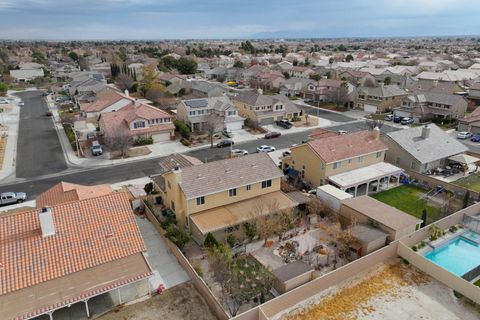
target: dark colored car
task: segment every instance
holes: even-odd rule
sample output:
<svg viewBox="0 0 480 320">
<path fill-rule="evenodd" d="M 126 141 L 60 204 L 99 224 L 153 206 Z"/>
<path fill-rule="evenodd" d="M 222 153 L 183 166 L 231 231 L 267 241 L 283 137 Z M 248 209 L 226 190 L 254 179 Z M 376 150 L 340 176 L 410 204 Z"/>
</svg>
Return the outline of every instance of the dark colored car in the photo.
<svg viewBox="0 0 480 320">
<path fill-rule="evenodd" d="M 393 121 L 395 123 L 401 123 L 401 122 L 403 118 L 403 117 L 398 116 L 394 116 Z"/>
<path fill-rule="evenodd" d="M 473 142 L 480 142 L 480 135 L 474 135 L 470 140 Z"/>
<path fill-rule="evenodd" d="M 276 125 L 285 129 L 290 129 L 293 125 L 292 123 L 287 120 L 283 119 L 284 120 L 279 120 L 275 121 L 275 123 Z"/>
<path fill-rule="evenodd" d="M 226 139 L 221 141 L 220 142 L 216 144 L 217 148 L 221 148 L 226 147 L 233 145 L 234 145 L 234 142 L 231 140 Z"/>
<path fill-rule="evenodd" d="M 265 134 L 264 138 L 266 139 L 270 139 L 280 137 L 281 135 L 281 133 L 279 132 L 267 132 L 269 133 Z"/>
</svg>

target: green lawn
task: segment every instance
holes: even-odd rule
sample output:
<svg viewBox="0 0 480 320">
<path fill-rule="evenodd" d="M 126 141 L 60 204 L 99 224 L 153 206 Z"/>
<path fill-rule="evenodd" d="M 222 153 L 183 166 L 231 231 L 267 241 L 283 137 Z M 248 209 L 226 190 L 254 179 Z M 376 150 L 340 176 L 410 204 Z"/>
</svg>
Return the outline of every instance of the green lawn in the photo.
<svg viewBox="0 0 480 320">
<path fill-rule="evenodd" d="M 479 174 L 475 174 L 464 178 L 459 179 L 452 183 L 463 187 L 464 187 L 475 192 L 480 192 L 480 176 Z"/>
<path fill-rule="evenodd" d="M 476 286 L 480 287 L 480 279 L 478 280 L 474 283 Z"/>
<path fill-rule="evenodd" d="M 420 219 L 421 219 L 423 207 L 427 209 L 427 214 L 428 220 L 437 220 L 441 214 L 441 210 L 437 207 L 429 205 L 423 200 L 417 200 L 426 192 L 423 190 L 413 186 L 402 185 L 398 187 L 372 195 L 371 196 L 376 199 Z"/>
</svg>

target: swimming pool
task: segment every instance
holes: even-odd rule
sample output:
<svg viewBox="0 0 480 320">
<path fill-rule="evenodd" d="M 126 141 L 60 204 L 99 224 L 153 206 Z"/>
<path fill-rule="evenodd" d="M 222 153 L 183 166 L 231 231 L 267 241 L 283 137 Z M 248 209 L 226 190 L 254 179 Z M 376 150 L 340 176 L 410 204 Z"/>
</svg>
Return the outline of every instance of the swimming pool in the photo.
<svg viewBox="0 0 480 320">
<path fill-rule="evenodd" d="M 461 237 L 457 237 L 443 245 L 425 254 L 424 257 L 430 260 L 445 269 L 460 277 L 474 268 L 480 265 L 480 247 L 473 242 L 465 239 Z M 479 235 L 475 233 L 474 235 L 469 235 L 472 236 Z"/>
</svg>

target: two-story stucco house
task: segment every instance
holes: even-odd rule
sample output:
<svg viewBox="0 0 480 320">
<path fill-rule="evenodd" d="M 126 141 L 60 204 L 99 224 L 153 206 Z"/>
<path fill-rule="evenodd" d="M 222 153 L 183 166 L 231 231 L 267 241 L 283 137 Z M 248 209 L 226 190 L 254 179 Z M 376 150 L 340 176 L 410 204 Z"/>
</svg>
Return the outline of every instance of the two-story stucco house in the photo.
<svg viewBox="0 0 480 320">
<path fill-rule="evenodd" d="M 174 139 L 174 132 L 175 128 L 170 115 L 164 111 L 152 106 L 137 101 L 115 112 L 103 113 L 100 115 L 99 124 L 100 131 L 104 134 L 107 140 L 116 138 L 131 137 L 132 139 L 143 138 L 152 138 L 155 143 L 168 141 Z"/>
<path fill-rule="evenodd" d="M 451 94 L 446 94 L 426 92 L 407 96 L 403 101 L 402 106 L 395 109 L 394 111 L 395 115 L 406 117 L 411 117 L 417 120 L 425 120 L 434 118 L 441 119 L 456 119 L 463 118 L 468 107 L 468 103 L 462 96 Z"/>
<path fill-rule="evenodd" d="M 84 117 L 97 119 L 101 113 L 115 112 L 125 107 L 132 105 L 135 99 L 129 96 L 127 92 L 123 93 L 109 87 L 107 87 L 96 93 L 95 97 L 93 101 L 84 103 L 80 102 L 80 109 Z"/>
<path fill-rule="evenodd" d="M 338 80 L 328 79 L 322 79 L 315 82 L 313 81 L 307 85 L 302 89 L 304 99 L 309 99 L 316 102 L 319 101 L 321 102 L 326 101 L 332 101 L 342 88 L 342 81 Z M 348 91 L 344 88 L 345 93 Z"/>
<path fill-rule="evenodd" d="M 301 66 L 293 66 L 288 72 L 291 78 L 292 77 L 303 78 L 308 79 L 314 72 L 313 70 L 307 67 Z"/>
<path fill-rule="evenodd" d="M 358 88 L 358 95 L 356 107 L 365 111 L 374 113 L 379 112 L 384 112 L 400 106 L 402 105 L 403 100 L 408 94 L 407 92 L 401 89 L 396 85 L 382 85 L 373 88 L 367 87 L 362 87 Z"/>
<path fill-rule="evenodd" d="M 231 99 L 237 109 L 240 116 L 256 121 L 260 124 L 263 125 L 273 124 L 275 120 L 280 120 L 286 118 L 291 118 L 299 115 L 300 111 L 288 98 L 282 95 L 269 96 L 261 94 L 260 92 L 250 91 L 245 91 L 231 97 Z"/>
<path fill-rule="evenodd" d="M 283 175 L 271 158 L 266 153 L 260 153 L 202 164 L 188 164 L 184 166 L 179 163 L 172 169 L 152 178 L 156 182 L 162 202 L 167 207 L 174 211 L 179 225 L 190 231 L 195 241 L 202 245 L 207 234 L 212 233 L 218 241 L 224 241 L 229 234 L 233 234 L 238 240 L 244 237 L 243 224 L 251 220 L 255 217 L 277 213 L 281 210 L 292 210 L 298 204 L 280 190 L 280 181 Z"/>
<path fill-rule="evenodd" d="M 398 176 L 402 170 L 392 165 L 383 162 L 388 147 L 380 139 L 380 130 L 377 128 L 372 131 L 363 131 L 340 135 L 323 135 L 318 138 L 297 146 L 292 147 L 290 156 L 283 158 L 283 167 L 286 172 L 294 171 L 294 176 L 298 176 L 315 187 L 327 184 L 331 184 L 355 196 L 379 191 L 379 189 L 389 187 L 391 182 L 398 182 Z"/>
<path fill-rule="evenodd" d="M 218 97 L 205 98 L 186 100 L 180 101 L 177 106 L 177 118 L 190 126 L 192 132 L 203 131 L 210 121 L 215 125 L 216 131 L 220 131 L 224 129 L 228 131 L 238 130 L 242 128 L 245 119 L 239 116 L 236 108 L 227 96 L 222 95 Z"/>
</svg>

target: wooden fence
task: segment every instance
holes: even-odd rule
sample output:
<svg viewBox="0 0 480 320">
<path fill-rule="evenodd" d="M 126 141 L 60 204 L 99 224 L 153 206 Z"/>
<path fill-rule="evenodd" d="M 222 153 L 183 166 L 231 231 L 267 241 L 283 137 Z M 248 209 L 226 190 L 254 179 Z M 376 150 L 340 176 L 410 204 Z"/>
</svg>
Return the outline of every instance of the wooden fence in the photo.
<svg viewBox="0 0 480 320">
<path fill-rule="evenodd" d="M 161 227 L 160 223 L 151 210 L 145 205 L 145 213 L 147 218 L 154 226 L 158 232 L 162 237 L 167 245 L 172 254 L 175 256 L 178 262 L 183 268 L 190 277 L 195 287 L 207 303 L 209 307 L 219 320 L 225 320 L 229 319 L 229 315 L 225 311 L 220 303 L 215 297 L 208 286 L 204 281 L 197 273 L 192 266 L 188 260 L 177 246 L 167 238 L 165 237 L 166 231 Z M 187 308 L 189 306 L 184 306 Z"/>
</svg>

